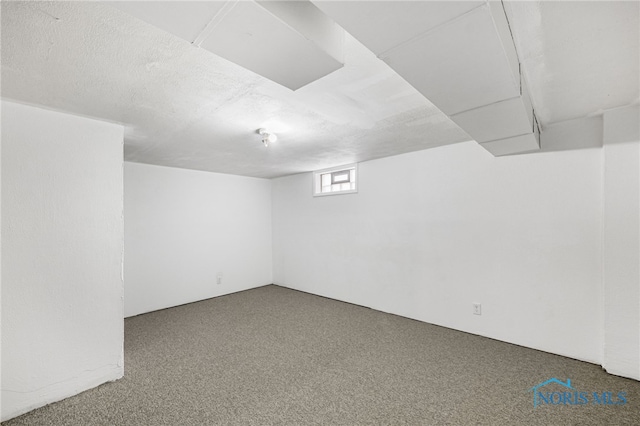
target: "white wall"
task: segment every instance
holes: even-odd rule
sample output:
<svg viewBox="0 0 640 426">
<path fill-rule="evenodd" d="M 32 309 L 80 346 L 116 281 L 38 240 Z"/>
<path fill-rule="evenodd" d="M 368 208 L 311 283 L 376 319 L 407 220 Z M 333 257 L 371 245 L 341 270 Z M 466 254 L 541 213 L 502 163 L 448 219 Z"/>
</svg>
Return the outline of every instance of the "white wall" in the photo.
<svg viewBox="0 0 640 426">
<path fill-rule="evenodd" d="M 602 161 L 601 148 L 496 158 L 472 141 L 363 163 L 359 165 L 359 194 L 312 198 L 311 173 L 275 179 L 273 185 L 274 283 L 412 318 L 592 362 L 601 363 L 602 333 Z M 482 316 L 472 315 L 472 302 L 482 302 Z"/>
<path fill-rule="evenodd" d="M 121 126 L 7 102 L 2 102 L 2 420 L 123 376 L 123 283 L 121 275 L 123 240 L 123 191 L 122 174 L 123 152 L 123 130 Z"/>
<path fill-rule="evenodd" d="M 2 372 L 1 368 L 2 364 L 2 327 L 1 323 L 2 315 L 2 300 L 1 296 L 2 292 L 2 270 L 1 266 L 2 252 L 2 227 L 0 226 L 0 391 L 2 388 Z M 1 138 L 1 134 L 0 136 L 0 224 L 2 223 L 2 182 L 1 175 L 2 177 L 1 156 L 2 149 Z M 0 392 L 0 422 L 2 418 L 2 398 Z M 0 117 L 1 117 L 2 105 L 0 102 Z M 1 118 L 0 119 L 0 126 L 1 124 Z"/>
<path fill-rule="evenodd" d="M 253 178 L 125 162 L 125 317 L 195 301 L 272 283 L 271 228 L 271 180 Z M 217 275 L 222 272 L 222 285 L 217 285 Z"/>
<path fill-rule="evenodd" d="M 634 107 L 607 111 L 604 116 L 604 305 L 605 312 L 604 325 L 605 338 L 604 343 L 604 367 L 609 373 L 640 379 L 640 122 L 640 107 Z"/>
</svg>

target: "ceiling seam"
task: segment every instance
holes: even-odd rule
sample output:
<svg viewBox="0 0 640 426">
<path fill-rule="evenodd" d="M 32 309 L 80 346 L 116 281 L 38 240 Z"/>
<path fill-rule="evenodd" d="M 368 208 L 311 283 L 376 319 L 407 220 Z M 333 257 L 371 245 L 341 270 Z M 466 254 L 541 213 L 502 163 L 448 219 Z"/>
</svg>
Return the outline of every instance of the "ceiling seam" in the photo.
<svg viewBox="0 0 640 426">
<path fill-rule="evenodd" d="M 522 81 L 521 62 L 517 48 L 517 47 L 511 26 L 504 4 L 504 0 L 501 0 L 501 5 L 510 34 L 517 60 L 518 60 L 519 76 L 518 74 L 519 79 L 520 93 L 522 97 Z"/>
<path fill-rule="evenodd" d="M 203 43 L 205 39 L 209 36 L 222 21 L 233 9 L 237 5 L 239 0 L 230 0 L 225 2 L 221 9 L 216 13 L 205 27 L 200 33 L 193 41 L 192 44 L 198 47 Z"/>
<path fill-rule="evenodd" d="M 520 98 L 520 96 L 516 96 L 508 98 L 507 98 L 496 101 L 486 104 L 460 111 L 449 115 L 449 117 L 454 117 L 461 114 L 476 110 L 490 106 L 504 102 Z"/>
<path fill-rule="evenodd" d="M 484 3 L 448 20 L 426 31 L 409 38 L 409 39 L 403 41 L 397 45 L 386 50 L 377 55 L 378 58 L 382 60 L 386 57 L 393 51 L 397 49 L 413 42 L 422 38 L 426 37 L 435 31 L 458 20 L 467 15 L 479 9 L 488 6 Z"/>
</svg>

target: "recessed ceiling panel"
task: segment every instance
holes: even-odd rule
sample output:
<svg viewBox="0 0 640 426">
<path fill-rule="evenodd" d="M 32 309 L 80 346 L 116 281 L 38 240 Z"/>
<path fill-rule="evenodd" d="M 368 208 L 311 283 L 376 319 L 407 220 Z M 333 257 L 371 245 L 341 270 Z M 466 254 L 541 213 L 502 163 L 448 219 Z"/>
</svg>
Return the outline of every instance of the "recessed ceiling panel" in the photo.
<svg viewBox="0 0 640 426">
<path fill-rule="evenodd" d="M 453 19 L 485 3 L 485 1 L 369 1 L 315 1 L 316 6 L 324 12 L 378 56 L 406 41 L 411 39 Z"/>
<path fill-rule="evenodd" d="M 343 63 L 328 53 L 311 40 L 258 4 L 250 1 L 241 1 L 213 28 L 206 39 L 202 42 L 201 47 L 243 67 L 293 90 L 297 89 L 342 67 Z M 335 31 L 343 31 L 336 26 Z"/>
<path fill-rule="evenodd" d="M 345 38 L 345 32 L 341 27 L 321 11 L 310 1 L 302 0 L 293 1 L 287 0 L 283 1 L 275 0 L 258 0 L 258 4 L 283 21 L 305 37 L 313 42 L 320 48 L 340 62 L 344 62 Z"/>
<path fill-rule="evenodd" d="M 457 113 L 518 96 L 520 92 L 519 76 L 513 76 L 512 68 L 495 25 L 489 6 L 484 5 L 458 18 L 388 52 L 382 59 L 440 109 L 450 116 Z"/>
</svg>

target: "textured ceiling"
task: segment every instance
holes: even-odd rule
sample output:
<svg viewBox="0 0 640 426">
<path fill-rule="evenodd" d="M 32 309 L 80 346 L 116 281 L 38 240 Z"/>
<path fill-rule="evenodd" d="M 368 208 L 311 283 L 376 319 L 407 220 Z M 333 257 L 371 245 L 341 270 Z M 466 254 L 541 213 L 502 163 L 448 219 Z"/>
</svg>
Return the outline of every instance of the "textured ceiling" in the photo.
<svg viewBox="0 0 640 426">
<path fill-rule="evenodd" d="M 274 177 L 413 151 L 468 140 L 469 136 L 359 42 L 347 34 L 344 67 L 294 92 L 104 3 L 90 2 L 2 2 L 2 98 L 125 124 L 125 160 L 258 177 Z M 519 56 L 542 127 L 550 123 L 595 114 L 604 109 L 639 102 L 638 2 L 536 2 L 504 2 Z M 278 133 L 279 141 L 265 149 L 255 131 L 261 126 Z M 408 7 L 410 3 L 393 2 L 393 7 Z"/>
<path fill-rule="evenodd" d="M 640 1 L 515 1 L 505 3 L 521 64 L 530 84 L 532 100 L 538 117 L 543 125 L 599 113 L 606 109 L 633 104 L 640 101 L 640 47 Z"/>
<path fill-rule="evenodd" d="M 467 140 L 468 136 L 386 65 L 350 36 L 346 38 L 345 67 L 294 92 L 107 5 L 88 2 L 2 2 L 2 97 L 125 124 L 125 160 L 257 177 L 273 177 L 397 154 Z M 261 126 L 278 133 L 278 141 L 266 149 L 255 132 Z"/>
</svg>

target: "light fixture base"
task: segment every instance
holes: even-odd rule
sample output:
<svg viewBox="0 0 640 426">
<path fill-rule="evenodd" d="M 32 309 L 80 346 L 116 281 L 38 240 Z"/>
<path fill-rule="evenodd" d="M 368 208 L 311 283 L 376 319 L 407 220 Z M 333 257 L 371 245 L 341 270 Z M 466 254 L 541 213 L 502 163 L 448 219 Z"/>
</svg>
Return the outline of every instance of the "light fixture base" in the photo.
<svg viewBox="0 0 640 426">
<path fill-rule="evenodd" d="M 265 128 L 258 128 L 256 132 L 262 136 L 262 142 L 266 148 L 267 147 L 268 147 L 270 143 L 272 143 L 276 141 L 277 140 L 277 136 L 273 133 L 269 133 Z"/>
</svg>

